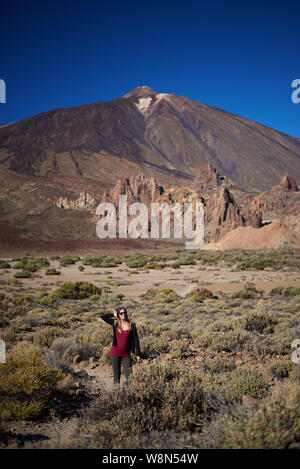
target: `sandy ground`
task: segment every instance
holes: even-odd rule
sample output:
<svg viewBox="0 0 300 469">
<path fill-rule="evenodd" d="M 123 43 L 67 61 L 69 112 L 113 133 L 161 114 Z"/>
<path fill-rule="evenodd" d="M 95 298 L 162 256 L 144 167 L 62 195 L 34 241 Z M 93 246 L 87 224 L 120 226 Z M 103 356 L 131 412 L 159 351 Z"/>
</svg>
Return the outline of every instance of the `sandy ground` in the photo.
<svg viewBox="0 0 300 469">
<path fill-rule="evenodd" d="M 52 290 L 57 288 L 60 283 L 67 281 L 86 281 L 91 282 L 99 286 L 108 284 L 113 293 L 122 293 L 129 299 L 135 299 L 149 288 L 155 288 L 160 289 L 171 288 L 178 294 L 183 296 L 198 286 L 206 286 L 215 293 L 219 290 L 229 293 L 238 291 L 245 287 L 248 281 L 253 282 L 257 288 L 267 292 L 278 286 L 300 286 L 300 272 L 274 271 L 269 270 L 259 271 L 233 271 L 229 268 L 218 268 L 208 267 L 204 268 L 200 265 L 182 266 L 178 269 L 166 268 L 162 270 L 153 270 L 146 271 L 135 269 L 129 269 L 124 263 L 114 268 L 96 268 L 89 266 L 84 266 L 85 270 L 81 273 L 78 268 L 82 263 L 78 262 L 74 265 L 60 267 L 57 261 L 51 261 L 51 266 L 62 272 L 57 276 L 45 275 L 45 268 L 38 271 L 33 278 L 19 280 L 22 282 L 22 288 L 34 295 L 39 293 L 41 289 Z M 12 269 L 0 271 L 0 280 L 11 281 L 16 270 Z M 118 282 L 122 285 L 109 285 Z M 1 290 L 5 291 L 4 284 Z"/>
</svg>

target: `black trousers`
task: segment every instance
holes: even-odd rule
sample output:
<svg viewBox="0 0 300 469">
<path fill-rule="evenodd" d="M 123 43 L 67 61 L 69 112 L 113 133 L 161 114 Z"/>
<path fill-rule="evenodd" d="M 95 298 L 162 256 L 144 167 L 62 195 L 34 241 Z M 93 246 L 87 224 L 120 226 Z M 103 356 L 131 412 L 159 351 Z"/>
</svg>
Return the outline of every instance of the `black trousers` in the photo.
<svg viewBox="0 0 300 469">
<path fill-rule="evenodd" d="M 126 382 L 127 385 L 129 383 L 129 379 L 132 371 L 132 364 L 131 357 L 126 357 L 110 356 L 110 358 L 113 370 L 114 378 L 114 384 L 119 384 L 120 382 L 121 370 L 121 363 L 122 365 L 124 370 Z"/>
</svg>

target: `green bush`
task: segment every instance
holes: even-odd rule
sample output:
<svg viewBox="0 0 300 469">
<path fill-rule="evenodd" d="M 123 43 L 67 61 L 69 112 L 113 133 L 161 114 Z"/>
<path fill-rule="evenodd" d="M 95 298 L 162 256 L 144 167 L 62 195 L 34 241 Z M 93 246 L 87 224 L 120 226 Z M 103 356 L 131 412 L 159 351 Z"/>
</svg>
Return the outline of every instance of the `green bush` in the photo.
<svg viewBox="0 0 300 469">
<path fill-rule="evenodd" d="M 24 270 L 25 271 L 18 272 L 17 271 L 14 275 L 15 278 L 30 278 L 32 275 L 30 271 Z"/>
<path fill-rule="evenodd" d="M 31 346 L 25 346 L 20 344 L 8 355 L 6 363 L 1 364 L 0 373 L 0 395 L 1 399 L 0 408 L 0 420 L 29 419 L 39 416 L 48 408 L 57 384 L 63 377 L 62 372 L 56 368 L 44 363 L 42 357 L 41 352 L 37 347 Z"/>
<path fill-rule="evenodd" d="M 280 286 L 275 288 L 274 288 L 270 291 L 270 295 L 273 296 L 278 295 L 290 297 L 288 296 L 296 296 L 300 295 L 300 287 L 295 287 L 291 286 L 287 287 Z"/>
<path fill-rule="evenodd" d="M 158 263 L 152 262 L 147 264 L 142 268 L 148 269 L 152 269 L 161 270 L 168 266 L 167 264 L 163 263 Z"/>
<path fill-rule="evenodd" d="M 39 300 L 39 304 L 40 304 L 44 306 L 51 306 L 55 303 L 56 299 L 55 296 L 49 295 L 45 294 L 47 295 L 43 295 Z"/>
<path fill-rule="evenodd" d="M 164 289 L 159 291 L 158 291 L 154 298 L 154 302 L 170 303 L 175 301 L 179 299 L 180 298 L 173 289 Z"/>
<path fill-rule="evenodd" d="M 61 273 L 61 271 L 58 271 L 54 268 L 50 268 L 52 269 L 47 269 L 45 273 L 47 275 L 60 275 Z"/>
<path fill-rule="evenodd" d="M 129 257 L 129 259 L 125 259 L 125 261 L 126 265 L 130 268 L 138 268 L 146 266 L 147 260 L 143 258 L 130 259 Z"/>
<path fill-rule="evenodd" d="M 67 265 L 72 265 L 76 263 L 77 258 L 69 256 L 65 256 L 61 258 L 59 262 L 62 267 L 69 266 Z"/>
<path fill-rule="evenodd" d="M 191 255 L 179 255 L 177 259 L 176 263 L 180 265 L 196 265 L 196 262 L 193 256 Z"/>
<path fill-rule="evenodd" d="M 43 257 L 39 257 L 34 259 L 34 263 L 39 267 L 49 267 L 50 265 L 49 261 L 45 258 Z"/>
<path fill-rule="evenodd" d="M 101 289 L 91 283 L 78 281 L 74 283 L 72 282 L 65 282 L 56 290 L 51 294 L 54 296 L 59 298 L 70 299 L 82 299 L 87 298 L 96 294 L 101 296 Z"/>
</svg>

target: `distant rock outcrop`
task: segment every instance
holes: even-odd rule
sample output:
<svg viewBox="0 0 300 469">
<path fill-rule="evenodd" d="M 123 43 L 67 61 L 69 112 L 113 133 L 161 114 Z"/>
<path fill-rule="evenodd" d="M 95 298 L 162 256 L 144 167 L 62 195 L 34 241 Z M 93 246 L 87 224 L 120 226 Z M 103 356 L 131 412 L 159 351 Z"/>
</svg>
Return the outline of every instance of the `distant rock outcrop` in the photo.
<svg viewBox="0 0 300 469">
<path fill-rule="evenodd" d="M 196 191 L 201 192 L 218 188 L 221 185 L 229 181 L 224 176 L 220 176 L 216 168 L 212 164 L 208 163 L 196 168 L 194 180 L 192 186 Z"/>
<path fill-rule="evenodd" d="M 78 199 L 73 200 L 68 198 L 60 197 L 54 201 L 54 205 L 60 208 L 69 209 L 86 209 L 91 210 L 95 208 L 97 203 L 96 199 L 92 196 L 88 194 L 86 190 L 83 190 L 79 195 Z"/>
<path fill-rule="evenodd" d="M 285 174 L 281 180 L 280 185 L 281 189 L 287 191 L 297 192 L 299 191 L 296 180 L 295 178 L 287 174 Z"/>
<path fill-rule="evenodd" d="M 262 221 L 266 220 L 271 221 L 286 215 L 299 215 L 300 211 L 300 193 L 295 178 L 287 174 L 281 179 L 280 184 L 274 186 L 269 190 L 262 193 L 254 197 L 249 206 L 249 215 L 253 216 L 257 214 L 261 214 Z"/>
<path fill-rule="evenodd" d="M 102 198 L 102 202 L 108 202 L 113 203 L 117 208 L 119 200 L 119 195 L 127 195 L 127 203 L 130 204 L 134 202 L 141 202 L 147 204 L 156 201 L 163 192 L 162 186 L 159 186 L 155 178 L 151 177 L 147 177 L 145 174 L 141 173 L 133 177 L 127 178 L 122 178 L 118 180 L 114 188 L 104 193 Z"/>
<path fill-rule="evenodd" d="M 267 225 L 260 228 L 255 228 L 251 226 L 243 227 L 239 227 L 227 233 L 218 241 L 213 241 L 205 245 L 200 249 L 205 250 L 219 250 L 242 249 L 269 249 L 292 248 L 300 248 L 300 221 L 299 217 L 293 216 L 284 216 Z"/>
</svg>

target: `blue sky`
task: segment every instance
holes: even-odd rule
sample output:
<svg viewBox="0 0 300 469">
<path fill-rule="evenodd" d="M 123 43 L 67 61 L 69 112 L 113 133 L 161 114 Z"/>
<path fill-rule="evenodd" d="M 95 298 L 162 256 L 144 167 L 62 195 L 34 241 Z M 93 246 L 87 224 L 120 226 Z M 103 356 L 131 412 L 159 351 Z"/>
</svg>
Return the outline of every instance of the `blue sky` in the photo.
<svg viewBox="0 0 300 469">
<path fill-rule="evenodd" d="M 0 36 L 1 44 L 0 78 L 5 80 L 7 88 L 6 104 L 0 104 L 0 125 L 20 120 L 38 113 L 61 107 L 71 107 L 101 100 L 106 101 L 117 98 L 140 85 L 147 85 L 157 91 L 175 93 L 246 117 L 300 138 L 300 105 L 291 102 L 291 82 L 300 76 L 300 1 L 251 1 L 247 6 L 243 2 L 221 1 L 153 1 L 149 2 L 88 0 L 84 1 L 29 1 L 2 3 Z"/>
</svg>

